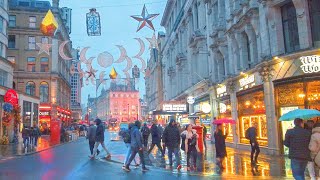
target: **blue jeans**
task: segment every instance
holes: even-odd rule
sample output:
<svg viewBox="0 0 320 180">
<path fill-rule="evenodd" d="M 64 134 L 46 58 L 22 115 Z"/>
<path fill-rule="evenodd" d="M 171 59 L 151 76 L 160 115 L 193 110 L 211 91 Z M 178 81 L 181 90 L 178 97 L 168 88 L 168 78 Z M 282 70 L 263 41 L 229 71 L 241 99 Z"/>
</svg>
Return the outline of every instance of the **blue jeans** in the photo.
<svg viewBox="0 0 320 180">
<path fill-rule="evenodd" d="M 125 143 L 126 147 L 128 148 L 126 156 L 124 161 L 124 165 L 126 165 L 129 159 L 132 152 L 131 145 L 130 143 Z M 134 159 L 135 164 L 137 164 L 136 160 L 135 159 L 134 157 L 133 161 Z"/>
<path fill-rule="evenodd" d="M 297 180 L 305 180 L 304 174 L 308 161 L 303 160 L 291 159 L 291 167 L 293 175 L 293 177 Z"/>
<path fill-rule="evenodd" d="M 180 161 L 179 148 L 168 147 L 167 146 L 168 150 L 169 163 L 171 167 L 173 165 L 172 158 L 173 158 L 172 154 L 174 153 L 176 161 L 176 166 L 180 165 Z"/>
</svg>

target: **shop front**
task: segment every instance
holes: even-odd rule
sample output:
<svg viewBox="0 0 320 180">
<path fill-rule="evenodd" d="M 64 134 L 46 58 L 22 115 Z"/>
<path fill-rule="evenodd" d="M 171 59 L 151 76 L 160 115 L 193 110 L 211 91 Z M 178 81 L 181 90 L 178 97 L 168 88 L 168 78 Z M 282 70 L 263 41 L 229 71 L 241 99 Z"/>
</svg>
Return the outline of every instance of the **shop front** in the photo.
<svg viewBox="0 0 320 180">
<path fill-rule="evenodd" d="M 194 123 L 195 125 L 199 125 L 203 124 L 206 127 L 207 131 L 207 138 L 208 140 L 211 139 L 211 124 L 212 120 L 211 109 L 210 97 L 211 96 L 207 95 L 200 98 L 196 98 L 195 102 L 193 105 L 194 112 L 193 116 L 197 118 L 194 118 Z"/>
<path fill-rule="evenodd" d="M 162 106 L 162 109 L 158 111 L 152 111 L 152 115 L 154 116 L 158 123 L 159 124 L 164 125 L 168 123 L 171 118 L 175 119 L 178 122 L 182 122 L 180 121 L 186 118 L 184 117 L 188 114 L 187 110 L 187 106 L 185 103 L 176 101 L 169 101 L 167 102 L 163 102 L 161 108 Z"/>
</svg>

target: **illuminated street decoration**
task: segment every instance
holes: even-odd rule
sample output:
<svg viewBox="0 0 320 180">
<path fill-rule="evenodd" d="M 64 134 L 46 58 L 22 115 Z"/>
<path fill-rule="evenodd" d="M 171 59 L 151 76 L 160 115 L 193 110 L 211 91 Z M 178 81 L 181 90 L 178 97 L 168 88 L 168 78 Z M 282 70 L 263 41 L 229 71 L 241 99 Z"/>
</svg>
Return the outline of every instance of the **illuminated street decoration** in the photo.
<svg viewBox="0 0 320 180">
<path fill-rule="evenodd" d="M 52 44 L 44 43 L 37 43 L 35 44 L 39 47 L 39 51 L 38 55 L 43 54 L 41 53 L 46 53 L 49 57 L 50 53 L 50 49 L 52 46 Z"/>
<path fill-rule="evenodd" d="M 137 55 L 134 56 L 134 58 L 141 58 L 141 57 L 143 54 L 145 50 L 145 44 L 142 39 L 138 38 L 133 38 L 135 39 L 139 42 L 140 48 L 140 49 Z"/>
<path fill-rule="evenodd" d="M 86 72 L 88 75 L 87 79 L 93 79 L 91 78 L 95 79 L 96 77 L 95 72 L 96 74 L 97 70 L 95 70 L 91 67 L 88 72 L 87 70 Z"/>
<path fill-rule="evenodd" d="M 220 113 L 225 113 L 227 110 L 227 108 L 226 104 L 222 103 L 219 104 Z"/>
<path fill-rule="evenodd" d="M 86 14 L 87 31 L 88 36 L 101 36 L 101 27 L 100 16 L 98 12 L 97 12 L 95 8 L 91 8 L 89 13 Z"/>
<path fill-rule="evenodd" d="M 48 11 L 46 15 L 42 21 L 40 27 L 40 29 L 43 34 L 43 35 L 48 36 L 54 36 L 55 33 L 58 28 L 59 27 L 57 22 L 52 12 L 50 11 L 52 10 L 48 10 Z"/>
<path fill-rule="evenodd" d="M 128 55 L 126 58 L 127 64 L 126 68 L 122 71 L 124 72 L 128 72 L 132 67 L 132 61 L 130 57 L 129 59 Z"/>
<path fill-rule="evenodd" d="M 222 85 L 218 87 L 217 88 L 216 92 L 217 90 L 217 97 L 221 97 L 225 95 L 226 95 L 227 90 L 226 92 L 226 86 L 224 85 Z"/>
<path fill-rule="evenodd" d="M 74 58 L 66 56 L 64 52 L 65 45 L 70 41 L 64 41 L 60 44 L 59 49 L 59 54 L 62 59 L 67 60 L 71 60 Z"/>
<path fill-rule="evenodd" d="M 118 74 L 113 66 L 110 72 L 109 77 L 112 79 L 116 79 L 118 75 Z"/>
<path fill-rule="evenodd" d="M 137 66 L 136 64 L 132 69 L 132 77 L 135 78 L 140 78 L 140 71 L 138 67 Z"/>
<path fill-rule="evenodd" d="M 126 58 L 127 56 L 127 52 L 125 48 L 121 45 L 115 45 L 119 48 L 120 52 L 120 56 L 116 62 L 114 63 L 119 63 L 123 62 Z"/>
<path fill-rule="evenodd" d="M 135 15 L 131 16 L 131 17 L 139 22 L 137 30 L 137 32 L 139 31 L 146 26 L 154 31 L 155 31 L 154 27 L 152 23 L 152 20 L 156 18 L 159 14 L 149 14 L 147 10 L 145 5 L 144 5 L 141 15 Z"/>
<path fill-rule="evenodd" d="M 202 104 L 201 109 L 202 112 L 206 113 L 210 113 L 211 111 L 211 105 L 207 103 L 203 103 L 205 104 Z"/>
<path fill-rule="evenodd" d="M 315 73 L 320 72 L 320 56 L 316 55 L 312 55 L 314 56 L 304 56 L 300 58 L 302 65 L 300 67 L 304 73 Z"/>
<path fill-rule="evenodd" d="M 194 104 L 195 102 L 195 98 L 193 96 L 189 96 L 187 99 L 188 104 Z"/>
<path fill-rule="evenodd" d="M 155 49 L 153 48 L 158 49 L 159 49 L 157 39 L 155 33 L 154 33 L 152 37 L 153 38 L 146 38 L 149 42 L 149 49 Z"/>
<path fill-rule="evenodd" d="M 97 59 L 98 61 L 98 63 L 101 67 L 106 68 L 112 65 L 114 60 L 113 56 L 109 53 L 108 52 L 104 52 L 99 54 Z"/>
</svg>

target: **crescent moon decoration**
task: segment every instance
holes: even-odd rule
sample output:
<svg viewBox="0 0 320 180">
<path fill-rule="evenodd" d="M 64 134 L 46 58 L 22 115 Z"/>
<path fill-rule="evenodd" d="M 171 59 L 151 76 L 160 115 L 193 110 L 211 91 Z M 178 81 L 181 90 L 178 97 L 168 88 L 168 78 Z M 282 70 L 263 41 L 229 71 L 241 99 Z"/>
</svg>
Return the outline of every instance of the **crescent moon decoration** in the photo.
<svg viewBox="0 0 320 180">
<path fill-rule="evenodd" d="M 67 60 L 71 60 L 74 58 L 66 56 L 64 52 L 64 49 L 65 45 L 70 41 L 64 41 L 60 44 L 59 49 L 59 54 L 62 59 Z"/>
<path fill-rule="evenodd" d="M 84 47 L 80 52 L 80 58 L 79 58 L 82 63 L 86 63 L 87 62 L 86 55 L 87 50 L 91 47 Z"/>
<path fill-rule="evenodd" d="M 72 77 L 75 73 L 75 67 L 73 63 L 70 68 L 70 73 Z"/>
<path fill-rule="evenodd" d="M 136 58 L 137 58 L 142 56 L 145 50 L 145 45 L 144 41 L 140 38 L 133 38 L 135 39 L 139 42 L 140 46 L 140 50 L 138 54 L 133 57 Z"/>
<path fill-rule="evenodd" d="M 80 79 L 84 77 L 85 73 L 84 72 L 81 68 L 81 62 L 78 62 L 77 69 L 79 73 L 80 77 Z"/>
<path fill-rule="evenodd" d="M 131 78 L 129 73 L 128 72 L 124 72 L 124 73 L 126 77 L 126 81 L 129 83 L 130 82 L 130 78 Z"/>
<path fill-rule="evenodd" d="M 128 72 L 132 67 L 132 61 L 130 57 L 126 57 L 127 62 L 127 66 L 126 67 L 123 71 L 124 72 Z"/>
<path fill-rule="evenodd" d="M 121 53 L 120 56 L 116 62 L 115 60 L 115 63 L 119 63 L 123 62 L 126 58 L 127 57 L 127 53 L 126 49 L 122 46 L 120 45 L 116 45 L 119 49 Z"/>
<path fill-rule="evenodd" d="M 106 68 L 113 64 L 114 60 L 113 56 L 109 53 L 108 52 L 104 52 L 99 54 L 97 59 L 98 61 L 98 63 L 101 67 Z"/>
<path fill-rule="evenodd" d="M 142 65 L 140 69 L 140 72 L 144 72 L 144 71 L 146 68 L 146 63 L 144 59 L 140 57 L 138 57 L 136 58 L 140 60 Z"/>
</svg>

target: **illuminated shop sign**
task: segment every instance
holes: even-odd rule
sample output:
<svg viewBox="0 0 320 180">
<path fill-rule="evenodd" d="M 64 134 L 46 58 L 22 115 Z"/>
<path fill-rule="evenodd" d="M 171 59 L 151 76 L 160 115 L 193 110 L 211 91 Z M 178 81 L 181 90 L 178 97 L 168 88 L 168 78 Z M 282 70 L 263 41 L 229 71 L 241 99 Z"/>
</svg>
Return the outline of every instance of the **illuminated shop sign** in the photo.
<svg viewBox="0 0 320 180">
<path fill-rule="evenodd" d="M 249 87 L 249 85 L 252 85 L 253 87 L 255 80 L 255 76 L 253 75 L 248 75 L 250 76 L 246 76 L 246 77 L 239 80 L 240 86 L 241 88 L 239 89 L 245 89 Z"/>
<path fill-rule="evenodd" d="M 39 116 L 49 116 L 50 114 L 50 112 L 39 112 Z"/>
<path fill-rule="evenodd" d="M 186 111 L 187 109 L 186 104 L 164 104 L 163 107 L 163 111 L 172 112 L 179 112 Z"/>
<path fill-rule="evenodd" d="M 219 104 L 220 113 L 226 113 L 227 109 L 227 108 L 226 104 L 222 103 Z"/>
<path fill-rule="evenodd" d="M 221 85 L 221 86 L 217 88 L 217 97 L 220 97 L 226 95 L 227 90 L 226 92 L 226 86 L 225 85 Z"/>
<path fill-rule="evenodd" d="M 300 58 L 302 65 L 300 67 L 304 73 L 315 73 L 320 72 L 320 56 L 316 55 L 312 55 L 314 56 L 304 56 Z"/>
</svg>

